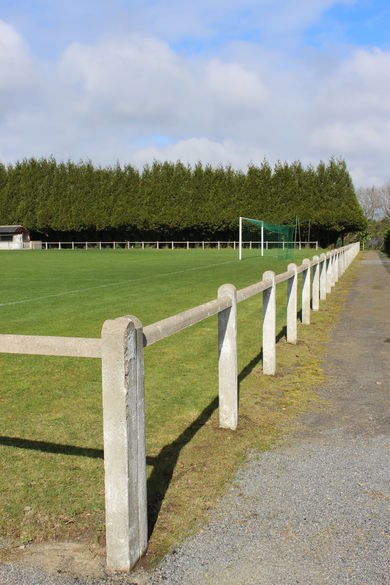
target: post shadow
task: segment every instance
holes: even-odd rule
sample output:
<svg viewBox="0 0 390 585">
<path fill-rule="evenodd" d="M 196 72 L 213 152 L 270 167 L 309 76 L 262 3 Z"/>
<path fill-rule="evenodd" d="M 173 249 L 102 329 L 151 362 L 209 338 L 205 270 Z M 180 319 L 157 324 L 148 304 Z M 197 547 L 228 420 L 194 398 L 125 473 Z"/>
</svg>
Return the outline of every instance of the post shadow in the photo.
<svg viewBox="0 0 390 585">
<path fill-rule="evenodd" d="M 262 348 L 258 353 L 241 371 L 238 376 L 238 383 L 240 387 L 241 382 L 245 379 L 262 360 L 263 354 Z M 282 339 L 287 337 L 287 326 L 283 326 L 276 336 L 276 344 Z"/>
<path fill-rule="evenodd" d="M 169 487 L 181 451 L 193 438 L 196 434 L 207 422 L 218 407 L 218 396 L 216 396 L 203 410 L 195 420 L 171 443 L 163 447 L 156 457 L 146 456 L 146 464 L 154 467 L 147 481 L 148 530 L 149 538 L 152 534 L 166 493 Z M 86 457 L 104 460 L 104 449 L 97 449 L 15 437 L 0 436 L 0 445 L 38 451 L 46 453 L 69 455 Z M 261 351 L 242 369 L 238 376 L 238 386 L 252 371 L 262 359 L 263 352 Z M 286 336 L 286 325 L 276 335 L 276 343 Z"/>
<path fill-rule="evenodd" d="M 171 443 L 163 447 L 157 456 L 153 458 L 147 457 L 147 463 L 153 466 L 153 470 L 147 481 L 147 488 L 148 496 L 147 500 L 148 512 L 148 526 L 149 538 L 151 537 L 155 525 L 166 493 L 170 484 L 177 461 L 181 451 L 192 439 L 210 418 L 214 412 L 218 407 L 218 397 L 215 397 L 204 409 L 194 421 Z"/>
<path fill-rule="evenodd" d="M 24 449 L 39 451 L 54 454 L 59 454 L 75 456 L 79 456 L 97 459 L 104 459 L 103 449 L 97 449 L 49 442 L 37 440 L 26 439 L 19 437 L 0 436 L 0 445 Z"/>
</svg>

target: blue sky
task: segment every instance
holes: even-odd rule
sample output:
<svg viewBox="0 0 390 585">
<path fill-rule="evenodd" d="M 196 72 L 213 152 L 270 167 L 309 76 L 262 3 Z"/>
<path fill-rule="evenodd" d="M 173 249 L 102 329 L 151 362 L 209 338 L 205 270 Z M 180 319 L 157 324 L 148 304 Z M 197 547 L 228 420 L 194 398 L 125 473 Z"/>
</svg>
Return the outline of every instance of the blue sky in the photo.
<svg viewBox="0 0 390 585">
<path fill-rule="evenodd" d="M 199 0 L 195 3 L 176 0 L 133 1 L 123 0 L 0 0 L 0 159 L 8 163 L 24 157 L 54 156 L 59 159 L 90 159 L 97 164 L 131 163 L 141 166 L 155 158 L 228 164 L 242 168 L 265 157 L 272 163 L 279 159 L 314 164 L 331 156 L 344 156 L 357 187 L 389 180 L 388 161 L 390 157 L 390 3 L 383 0 L 294 0 Z"/>
</svg>

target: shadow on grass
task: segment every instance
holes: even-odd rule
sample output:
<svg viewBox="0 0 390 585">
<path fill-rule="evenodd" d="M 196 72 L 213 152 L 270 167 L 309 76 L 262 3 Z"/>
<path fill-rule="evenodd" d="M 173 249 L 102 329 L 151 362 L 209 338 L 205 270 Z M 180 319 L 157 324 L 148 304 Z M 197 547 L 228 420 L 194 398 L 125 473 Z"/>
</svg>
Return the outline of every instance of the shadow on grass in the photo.
<svg viewBox="0 0 390 585">
<path fill-rule="evenodd" d="M 215 397 L 209 404 L 189 426 L 171 443 L 163 447 L 157 456 L 153 458 L 149 458 L 149 464 L 153 465 L 153 470 L 148 480 L 148 525 L 149 537 L 151 536 L 158 517 L 161 506 L 169 486 L 181 451 L 193 438 L 201 427 L 202 428 L 218 407 L 218 397 Z"/>
<path fill-rule="evenodd" d="M 39 451 L 48 453 L 69 455 L 76 456 L 82 456 L 97 459 L 103 459 L 103 449 L 97 449 L 73 446 L 73 445 L 60 444 L 43 441 L 26 439 L 17 437 L 0 436 L 0 445 L 19 448 Z"/>
<path fill-rule="evenodd" d="M 154 458 L 148 458 L 147 463 L 153 466 L 153 470 L 148 480 L 148 523 L 149 539 L 152 534 L 166 493 L 169 487 L 180 453 L 184 446 L 188 444 L 209 419 L 218 407 L 218 395 L 210 403 L 190 425 L 171 443 L 163 447 L 158 455 Z M 238 386 L 252 371 L 262 359 L 262 349 L 241 371 L 238 376 Z M 283 327 L 276 337 L 276 343 L 286 336 L 287 327 Z"/>
<path fill-rule="evenodd" d="M 218 407 L 218 395 L 204 409 L 199 415 L 173 442 L 163 447 L 157 456 L 153 457 L 147 456 L 146 461 L 147 465 L 153 466 L 153 470 L 147 482 L 148 502 L 148 525 L 149 539 L 152 534 L 166 493 L 168 489 L 181 451 L 193 438 L 196 434 L 207 422 Z M 18 448 L 33 450 L 49 453 L 86 457 L 97 459 L 104 459 L 103 449 L 94 449 L 35 440 L 12 437 L 0 436 L 0 445 Z M 241 371 L 238 376 L 238 387 L 245 379 L 261 361 L 263 353 L 262 349 Z M 286 327 L 283 327 L 276 337 L 277 343 L 286 336 Z"/>
<path fill-rule="evenodd" d="M 238 376 L 238 385 L 240 386 L 241 382 L 248 376 L 249 376 L 255 367 L 262 361 L 263 355 L 263 350 L 261 349 L 259 353 L 242 369 Z M 287 333 L 287 328 L 285 325 L 279 332 L 276 337 L 276 344 L 282 339 L 286 337 Z"/>
</svg>

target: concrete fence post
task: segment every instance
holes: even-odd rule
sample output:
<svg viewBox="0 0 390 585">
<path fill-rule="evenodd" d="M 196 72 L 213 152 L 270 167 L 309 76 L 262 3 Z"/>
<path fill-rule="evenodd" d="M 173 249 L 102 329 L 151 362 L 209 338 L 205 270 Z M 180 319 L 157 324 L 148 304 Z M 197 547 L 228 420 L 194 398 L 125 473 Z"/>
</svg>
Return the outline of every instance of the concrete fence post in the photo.
<svg viewBox="0 0 390 585">
<path fill-rule="evenodd" d="M 339 277 L 339 252 L 337 251 L 335 252 L 334 261 L 335 259 L 334 268 L 334 277 L 335 285 L 338 281 Z"/>
<path fill-rule="evenodd" d="M 274 375 L 276 370 L 276 294 L 275 273 L 272 271 L 267 271 L 263 273 L 262 281 L 271 281 L 272 285 L 270 287 L 263 291 L 263 373 L 269 375 Z"/>
<path fill-rule="evenodd" d="M 341 276 L 344 272 L 344 248 L 342 248 L 340 254 L 339 261 L 340 259 L 339 268 L 339 273 Z"/>
<path fill-rule="evenodd" d="M 326 281 L 326 291 L 328 295 L 331 291 L 332 285 L 332 271 L 331 256 L 331 252 L 328 252 L 326 255 L 327 260 L 326 265 L 326 274 L 327 272 Z"/>
<path fill-rule="evenodd" d="M 218 363 L 219 369 L 219 427 L 236 430 L 238 422 L 238 388 L 237 365 L 237 299 L 236 288 L 231 284 L 225 284 L 218 288 L 218 298 L 229 296 L 232 302 L 232 306 L 218 313 L 218 349 L 219 359 Z"/>
<path fill-rule="evenodd" d="M 312 291 L 312 311 L 319 311 L 319 292 L 320 286 L 319 279 L 320 273 L 319 256 L 313 256 L 313 268 Z"/>
<path fill-rule="evenodd" d="M 143 345 L 143 330 L 140 321 L 136 317 L 127 316 L 104 322 L 102 330 L 102 372 L 105 488 L 106 523 L 106 551 L 107 567 L 112 570 L 129 571 L 145 552 L 147 547 L 146 466 L 145 435 L 144 374 Z"/>
<path fill-rule="evenodd" d="M 331 259 L 332 257 L 331 270 L 331 283 L 332 289 L 335 285 L 336 281 L 336 276 L 335 272 L 336 268 L 335 269 L 336 263 L 336 254 L 334 250 L 332 253 Z"/>
<path fill-rule="evenodd" d="M 327 268 L 326 261 L 326 256 L 323 252 L 320 256 L 320 300 L 326 300 L 326 292 L 327 294 L 326 285 L 326 276 L 327 278 L 326 269 Z"/>
<path fill-rule="evenodd" d="M 310 325 L 310 278 L 310 259 L 304 259 L 302 263 L 305 267 L 302 273 L 302 323 L 306 325 Z"/>
<path fill-rule="evenodd" d="M 294 275 L 288 279 L 287 284 L 287 334 L 286 338 L 288 343 L 296 344 L 297 340 L 297 283 L 298 279 L 297 272 L 297 268 L 296 264 L 292 263 L 288 265 L 288 271 L 294 272 Z"/>
</svg>

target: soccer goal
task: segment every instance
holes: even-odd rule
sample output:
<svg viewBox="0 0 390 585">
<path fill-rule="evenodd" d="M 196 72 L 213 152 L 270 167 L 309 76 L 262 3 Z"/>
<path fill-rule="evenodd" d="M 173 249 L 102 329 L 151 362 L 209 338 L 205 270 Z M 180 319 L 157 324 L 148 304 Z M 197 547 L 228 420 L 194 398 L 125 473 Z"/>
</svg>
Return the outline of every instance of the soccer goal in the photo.
<svg viewBox="0 0 390 585">
<path fill-rule="evenodd" d="M 296 236 L 296 228 L 290 225 L 274 224 L 251 218 L 239 217 L 239 261 L 244 257 L 256 255 L 264 256 L 264 254 L 289 257 L 293 255 L 295 250 Z"/>
</svg>

